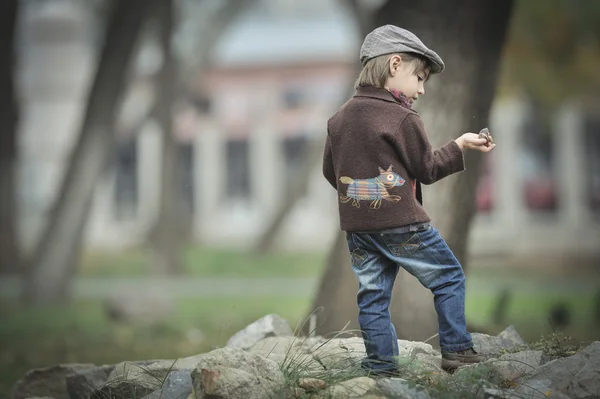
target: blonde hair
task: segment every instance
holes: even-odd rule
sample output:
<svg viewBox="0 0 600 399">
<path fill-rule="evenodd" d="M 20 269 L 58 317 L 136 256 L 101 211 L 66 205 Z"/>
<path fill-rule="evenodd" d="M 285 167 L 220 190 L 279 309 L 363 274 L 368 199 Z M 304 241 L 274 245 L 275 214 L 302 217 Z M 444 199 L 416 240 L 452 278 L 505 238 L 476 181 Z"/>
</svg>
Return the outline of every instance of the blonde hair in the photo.
<svg viewBox="0 0 600 399">
<path fill-rule="evenodd" d="M 401 57 L 403 62 L 405 62 L 413 64 L 415 74 L 421 72 L 426 72 L 426 81 L 429 77 L 430 65 L 426 58 L 410 53 L 395 53 L 393 54 L 386 54 L 370 59 L 363 68 L 358 78 L 355 83 L 355 88 L 362 86 L 373 86 L 383 88 L 389 75 L 389 61 L 395 54 Z"/>
</svg>

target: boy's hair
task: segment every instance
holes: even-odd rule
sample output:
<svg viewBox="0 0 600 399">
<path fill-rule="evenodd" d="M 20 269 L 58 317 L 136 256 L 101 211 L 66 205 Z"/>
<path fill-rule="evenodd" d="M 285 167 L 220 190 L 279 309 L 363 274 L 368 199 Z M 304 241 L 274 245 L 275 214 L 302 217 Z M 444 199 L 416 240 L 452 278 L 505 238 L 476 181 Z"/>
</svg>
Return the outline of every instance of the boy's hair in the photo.
<svg viewBox="0 0 600 399">
<path fill-rule="evenodd" d="M 362 86 L 373 86 L 383 88 L 389 75 L 389 61 L 393 55 L 397 55 L 401 57 L 403 62 L 413 63 L 414 68 L 414 73 L 425 72 L 426 76 L 425 79 L 428 79 L 430 70 L 430 66 L 427 59 L 416 54 L 408 53 L 393 53 L 379 56 L 371 59 L 364 66 L 355 84 L 355 88 Z"/>
</svg>

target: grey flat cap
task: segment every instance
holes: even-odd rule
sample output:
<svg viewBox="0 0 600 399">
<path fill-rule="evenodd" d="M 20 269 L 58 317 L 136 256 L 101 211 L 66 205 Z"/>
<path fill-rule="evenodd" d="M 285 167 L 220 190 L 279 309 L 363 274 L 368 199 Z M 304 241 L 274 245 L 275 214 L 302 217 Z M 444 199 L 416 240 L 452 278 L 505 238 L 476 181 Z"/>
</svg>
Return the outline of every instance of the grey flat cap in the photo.
<svg viewBox="0 0 600 399">
<path fill-rule="evenodd" d="M 418 37 L 409 31 L 393 25 L 384 25 L 370 32 L 365 38 L 360 50 L 360 61 L 363 66 L 371 59 L 380 55 L 403 52 L 415 53 L 423 56 L 430 61 L 431 69 L 431 74 L 440 73 L 444 70 L 445 66 L 441 58 L 438 54 L 426 47 Z"/>
</svg>

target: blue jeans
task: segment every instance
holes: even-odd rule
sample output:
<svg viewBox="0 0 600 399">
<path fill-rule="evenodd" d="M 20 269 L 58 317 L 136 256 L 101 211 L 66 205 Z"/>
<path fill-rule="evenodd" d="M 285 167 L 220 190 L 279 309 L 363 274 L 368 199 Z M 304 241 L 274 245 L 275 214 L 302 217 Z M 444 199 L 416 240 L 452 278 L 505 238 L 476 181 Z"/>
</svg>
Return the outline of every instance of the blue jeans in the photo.
<svg viewBox="0 0 600 399">
<path fill-rule="evenodd" d="M 358 321 L 363 334 L 367 355 L 362 364 L 364 368 L 379 370 L 390 370 L 396 367 L 393 357 L 399 355 L 396 331 L 391 321 L 389 309 L 394 282 L 400 267 L 416 277 L 422 285 L 431 290 L 434 295 L 434 305 L 438 316 L 440 347 L 445 352 L 463 351 L 472 347 L 472 339 L 466 329 L 465 310 L 465 276 L 461 266 L 437 230 L 428 224 L 420 231 L 401 233 L 384 233 L 380 232 L 358 233 L 347 233 L 347 242 L 351 257 L 353 270 L 359 282 L 359 288 L 357 298 L 359 313 Z"/>
</svg>

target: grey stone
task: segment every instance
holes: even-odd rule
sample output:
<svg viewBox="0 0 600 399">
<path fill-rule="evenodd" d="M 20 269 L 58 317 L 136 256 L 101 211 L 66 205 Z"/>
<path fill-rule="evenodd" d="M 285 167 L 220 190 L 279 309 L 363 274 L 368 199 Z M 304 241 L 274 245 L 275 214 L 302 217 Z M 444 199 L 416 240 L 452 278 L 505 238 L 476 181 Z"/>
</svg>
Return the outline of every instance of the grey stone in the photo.
<svg viewBox="0 0 600 399">
<path fill-rule="evenodd" d="M 434 356 L 432 355 L 419 353 L 415 356 L 414 361 L 415 366 L 420 373 L 439 373 L 443 372 L 441 365 L 441 356 Z"/>
<path fill-rule="evenodd" d="M 230 399 L 260 399 L 275 395 L 284 389 L 285 381 L 283 374 L 276 362 L 243 350 L 232 348 L 223 348 L 212 351 L 204 356 L 192 372 L 192 377 L 195 394 L 197 398 L 203 398 L 209 396 L 213 399 L 225 398 Z"/>
<path fill-rule="evenodd" d="M 506 390 L 499 389 L 495 388 L 486 388 L 483 390 L 484 394 L 485 395 L 483 395 L 485 399 L 511 399 L 511 397 L 515 397 L 513 393 Z"/>
<path fill-rule="evenodd" d="M 250 352 L 259 354 L 267 357 L 272 354 L 285 355 L 292 354 L 301 350 L 302 340 L 297 337 L 291 336 L 282 336 L 278 337 L 270 337 L 260 340 L 249 349 Z"/>
<path fill-rule="evenodd" d="M 513 381 L 528 374 L 533 374 L 538 367 L 540 366 L 543 353 L 542 351 L 521 351 L 523 352 L 511 353 L 500 356 L 498 359 L 491 359 L 483 363 L 489 366 L 501 379 Z"/>
<path fill-rule="evenodd" d="M 297 383 L 298 387 L 302 388 L 306 392 L 317 392 L 322 390 L 327 387 L 325 381 L 315 378 L 300 378 Z"/>
<path fill-rule="evenodd" d="M 287 321 L 279 316 L 274 314 L 269 314 L 256 321 L 237 333 L 229 339 L 226 346 L 232 348 L 238 348 L 248 350 L 264 338 L 276 336 L 293 336 L 293 333 Z"/>
<path fill-rule="evenodd" d="M 11 399 L 24 399 L 30 397 L 38 397 L 49 396 L 58 399 L 70 399 L 66 382 L 66 377 L 77 372 L 96 367 L 94 364 L 61 364 L 43 368 L 33 369 L 27 372 L 13 387 L 11 394 Z"/>
<path fill-rule="evenodd" d="M 554 391 L 551 387 L 551 381 L 547 379 L 533 379 L 520 383 L 518 387 L 513 390 L 514 396 L 512 397 L 517 397 L 531 399 L 545 399 Z"/>
<path fill-rule="evenodd" d="M 548 381 L 551 382 L 548 386 L 544 385 L 551 393 L 556 395 L 563 394 L 573 399 L 596 399 L 600 397 L 600 341 L 595 341 L 590 345 L 571 356 L 554 360 L 545 364 L 537 369 L 533 375 L 516 391 L 519 392 L 527 390 L 527 386 L 544 384 Z"/>
<path fill-rule="evenodd" d="M 496 354 L 504 350 L 516 350 L 526 347 L 525 343 L 511 325 L 509 327 L 496 336 L 491 336 L 486 334 L 476 333 L 471 333 L 475 350 L 483 354 Z"/>
<path fill-rule="evenodd" d="M 527 344 L 518 333 L 514 327 L 514 326 L 510 325 L 497 335 L 497 337 L 502 339 L 503 340 L 507 340 L 512 341 L 515 345 L 528 346 Z"/>
<path fill-rule="evenodd" d="M 196 354 L 198 355 L 193 355 L 188 357 L 177 359 L 174 364 L 173 369 L 174 370 L 183 370 L 188 369 L 193 370 L 204 356 L 206 356 L 206 354 Z"/>
<path fill-rule="evenodd" d="M 315 359 L 323 365 L 327 370 L 336 369 L 343 369 L 347 370 L 355 368 L 360 368 L 360 362 L 366 355 L 363 339 L 355 336 L 350 338 L 337 338 L 331 339 L 323 344 L 316 347 L 316 349 L 310 352 Z"/>
<path fill-rule="evenodd" d="M 143 399 L 187 399 L 190 394 L 192 394 L 193 388 L 193 384 L 191 376 L 191 370 L 176 370 L 169 374 L 165 382 L 160 389 L 144 397 Z"/>
<path fill-rule="evenodd" d="M 132 362 L 124 362 L 117 364 L 111 373 L 105 385 L 92 395 L 91 399 L 102 399 L 109 397 L 112 399 L 124 399 L 134 397 L 143 397 L 161 388 L 169 373 L 174 361 L 158 361 L 148 365 L 142 365 Z"/>
<path fill-rule="evenodd" d="M 95 367 L 76 372 L 66 377 L 66 382 L 68 394 L 71 399 L 88 399 L 92 394 L 94 392 L 102 387 L 107 381 L 111 373 L 115 367 L 114 365 L 105 365 L 103 366 Z"/>
<path fill-rule="evenodd" d="M 382 379 L 379 379 L 376 386 L 378 390 L 386 396 L 392 397 L 395 399 L 430 399 L 430 396 L 424 388 L 418 385 L 412 384 L 408 381 L 400 378 L 386 378 Z"/>
<path fill-rule="evenodd" d="M 376 387 L 377 383 L 374 379 L 366 377 L 360 377 L 344 381 L 330 387 L 318 394 L 317 398 L 337 399 L 348 398 L 361 398 L 371 390 Z"/>
<path fill-rule="evenodd" d="M 441 358 L 441 353 L 433 348 L 430 344 L 425 343 L 416 341 L 400 340 L 399 338 L 398 342 L 399 356 L 404 357 L 409 357 L 414 358 L 414 356 L 420 353 L 435 356 L 440 356 Z"/>
</svg>

